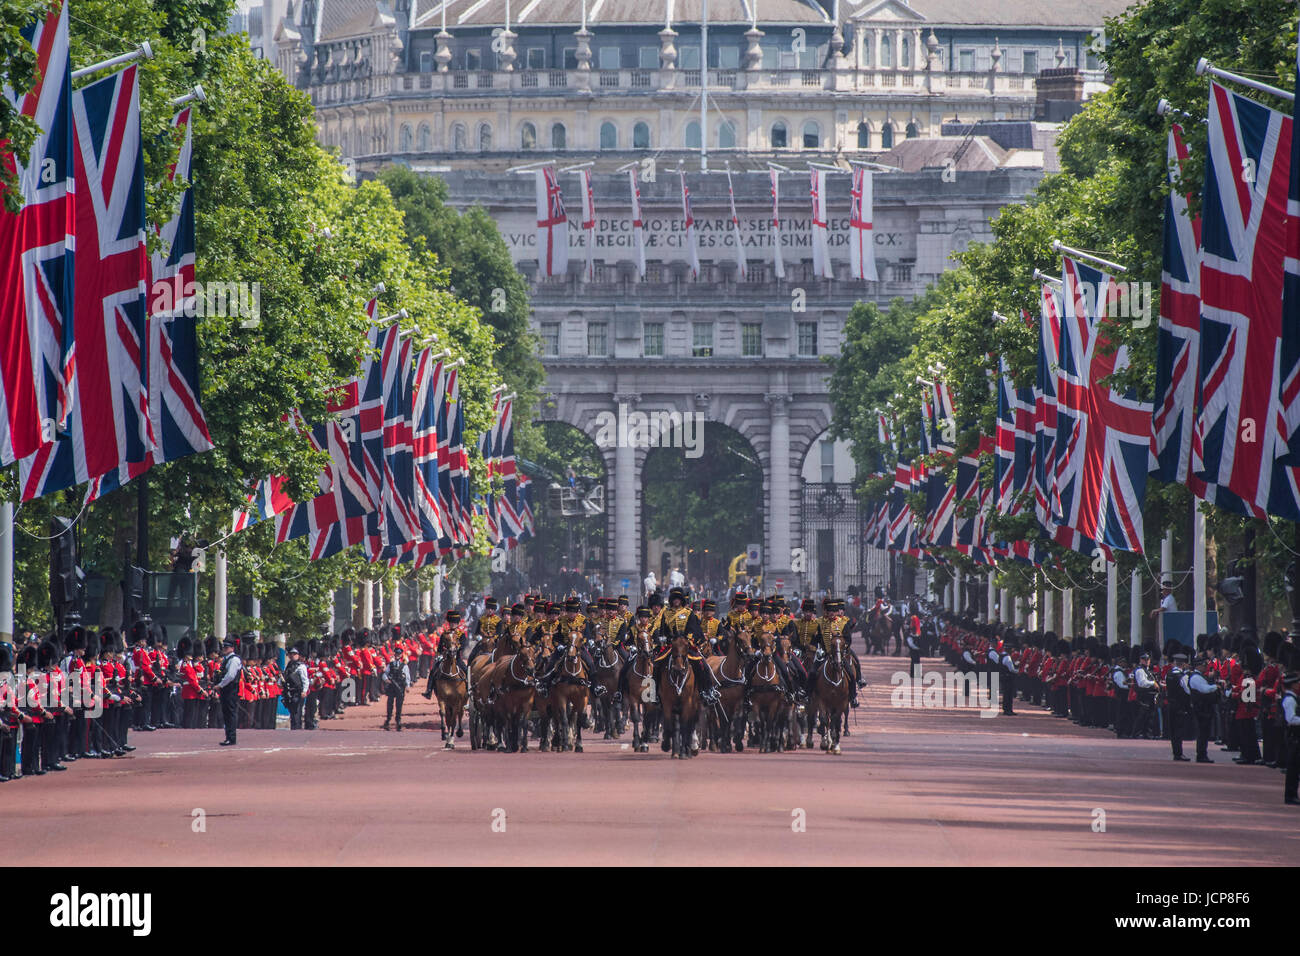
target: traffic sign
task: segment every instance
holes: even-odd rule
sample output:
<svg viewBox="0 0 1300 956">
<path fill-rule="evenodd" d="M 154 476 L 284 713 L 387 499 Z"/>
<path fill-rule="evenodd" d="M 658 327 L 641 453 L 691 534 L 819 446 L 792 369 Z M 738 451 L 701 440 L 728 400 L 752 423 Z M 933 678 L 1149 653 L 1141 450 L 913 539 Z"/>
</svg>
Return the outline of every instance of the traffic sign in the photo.
<svg viewBox="0 0 1300 956">
<path fill-rule="evenodd" d="M 629 588 L 630 584 L 630 579 L 624 577 L 621 582 L 622 588 L 625 592 Z"/>
</svg>

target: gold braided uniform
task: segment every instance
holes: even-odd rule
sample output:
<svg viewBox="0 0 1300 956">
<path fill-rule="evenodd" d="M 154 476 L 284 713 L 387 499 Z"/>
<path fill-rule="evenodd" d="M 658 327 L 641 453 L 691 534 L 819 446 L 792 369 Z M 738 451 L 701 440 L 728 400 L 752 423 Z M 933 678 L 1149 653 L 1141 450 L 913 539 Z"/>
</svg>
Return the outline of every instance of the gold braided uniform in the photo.
<svg viewBox="0 0 1300 956">
<path fill-rule="evenodd" d="M 716 618 L 706 619 L 701 619 L 701 626 L 706 638 L 711 642 L 716 640 L 721 621 Z"/>
<path fill-rule="evenodd" d="M 499 632 L 499 625 L 501 624 L 502 618 L 496 613 L 482 615 L 478 620 L 478 632 L 480 636 L 486 639 L 496 637 Z"/>
<path fill-rule="evenodd" d="M 751 626 L 754 620 L 754 615 L 747 610 L 742 612 L 731 610 L 727 614 L 724 620 L 729 629 L 736 633 L 740 632 Z"/>
<path fill-rule="evenodd" d="M 805 618 L 795 619 L 794 626 L 795 642 L 797 646 L 805 648 L 813 647 L 820 632 L 822 622 L 820 618 L 809 619 Z"/>
</svg>

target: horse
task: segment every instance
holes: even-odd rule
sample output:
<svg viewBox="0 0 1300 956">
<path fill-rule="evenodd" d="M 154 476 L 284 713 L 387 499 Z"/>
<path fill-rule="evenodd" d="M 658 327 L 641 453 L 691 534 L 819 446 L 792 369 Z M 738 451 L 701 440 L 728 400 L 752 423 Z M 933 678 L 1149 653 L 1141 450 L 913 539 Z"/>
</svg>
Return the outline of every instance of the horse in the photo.
<svg viewBox="0 0 1300 956">
<path fill-rule="evenodd" d="M 783 700 L 780 718 L 783 740 L 783 749 L 797 749 L 802 743 L 804 726 L 811 720 L 809 708 L 804 704 L 798 702 L 792 703 Z M 801 656 L 794 651 L 792 641 L 788 634 L 775 634 L 774 656 L 786 666 L 786 671 L 790 676 L 792 685 L 790 689 L 792 693 L 803 689 L 806 683 L 807 671 Z"/>
<path fill-rule="evenodd" d="M 440 653 L 435 663 L 434 680 L 434 690 L 437 697 L 440 712 L 444 749 L 455 749 L 453 736 L 463 736 L 462 724 L 468 697 L 468 670 L 460 660 L 461 642 L 459 637 L 452 637 L 457 632 L 451 632 L 445 640 L 452 640 L 451 645 L 440 648 Z M 471 743 L 473 743 L 473 733 L 471 729 Z"/>
<path fill-rule="evenodd" d="M 744 752 L 743 706 L 745 683 L 745 668 L 753 653 L 748 634 L 743 632 L 724 639 L 725 651 L 722 655 L 711 656 L 707 662 L 721 688 L 718 703 L 709 710 L 709 751 L 732 752 Z"/>
<path fill-rule="evenodd" d="M 527 720 L 533 705 L 537 655 L 537 648 L 526 644 L 515 654 L 505 656 L 494 664 L 486 676 L 490 686 L 494 691 L 488 714 L 498 733 L 498 749 L 505 752 L 526 752 L 528 731 Z"/>
<path fill-rule="evenodd" d="M 759 633 L 757 640 L 758 661 L 750 677 L 751 715 L 760 752 L 765 753 L 783 750 L 782 717 L 786 703 L 779 672 L 775 659 L 776 636 L 767 630 Z"/>
<path fill-rule="evenodd" d="M 648 753 L 651 727 L 655 727 L 653 736 L 658 736 L 658 725 L 661 714 L 657 689 L 653 674 L 654 669 L 652 645 L 648 630 L 641 630 L 635 639 L 632 664 L 627 675 L 628 687 L 627 710 L 633 729 L 632 747 L 635 752 Z"/>
<path fill-rule="evenodd" d="M 496 662 L 497 637 L 486 637 L 474 652 L 469 663 L 469 720 L 472 751 L 483 748 L 496 749 L 497 739 L 489 717 L 488 697 L 491 690 L 486 676 Z"/>
<path fill-rule="evenodd" d="M 579 652 L 581 636 L 574 634 L 569 642 L 556 668 L 554 680 L 551 686 L 546 713 L 542 718 L 542 742 L 549 745 L 547 726 L 549 722 L 554 721 L 559 735 L 560 749 L 579 753 L 583 752 L 581 736 L 582 717 L 586 709 L 588 696 L 586 667 Z"/>
<path fill-rule="evenodd" d="M 699 710 L 699 696 L 695 681 L 694 671 L 688 658 L 690 648 L 688 639 L 684 634 L 672 638 L 669 658 L 665 665 L 663 685 L 660 690 L 664 720 L 664 738 L 662 744 L 663 750 L 671 752 L 673 759 L 684 759 L 693 755 L 699 750 L 692 748 L 692 734 L 696 727 Z"/>
<path fill-rule="evenodd" d="M 622 736 L 624 719 L 621 709 L 613 702 L 613 698 L 618 689 L 618 677 L 624 659 L 605 637 L 597 642 L 593 656 L 596 671 L 590 676 L 593 686 L 599 684 L 605 688 L 605 693 L 596 696 L 594 702 L 597 709 L 597 731 L 603 728 L 605 740 Z"/>
<path fill-rule="evenodd" d="M 868 636 L 869 644 L 868 653 L 875 653 L 882 656 L 886 654 L 885 644 L 893 635 L 894 630 L 893 623 L 888 615 L 880 611 L 872 610 Z"/>
<path fill-rule="evenodd" d="M 821 750 L 840 755 L 840 726 L 849 708 L 850 683 L 853 679 L 853 671 L 847 660 L 843 640 L 839 635 L 832 639 L 827 653 L 815 668 L 811 700 L 811 707 L 821 719 Z M 811 729 L 808 737 L 811 744 Z"/>
</svg>

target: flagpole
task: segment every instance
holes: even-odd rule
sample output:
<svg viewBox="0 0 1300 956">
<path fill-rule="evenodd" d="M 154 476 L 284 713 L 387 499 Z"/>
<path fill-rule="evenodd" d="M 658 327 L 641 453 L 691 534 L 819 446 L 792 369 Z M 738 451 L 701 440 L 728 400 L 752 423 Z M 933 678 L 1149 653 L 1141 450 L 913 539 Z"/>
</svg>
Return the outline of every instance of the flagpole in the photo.
<svg viewBox="0 0 1300 956">
<path fill-rule="evenodd" d="M 213 591 L 214 605 L 214 620 L 213 633 L 218 641 L 224 640 L 227 635 L 227 558 L 224 549 L 218 549 L 215 554 L 215 567 Z"/>
<path fill-rule="evenodd" d="M 12 643 L 14 635 L 14 549 L 13 545 L 14 513 L 13 502 L 5 501 L 0 509 L 0 641 Z"/>
<path fill-rule="evenodd" d="M 1063 244 L 1058 240 L 1054 240 L 1052 244 L 1052 251 L 1065 254 L 1073 257 L 1089 261 L 1100 266 L 1123 274 L 1128 271 L 1125 267 L 1114 262 L 1100 257 L 1086 251 L 1077 249 Z"/>
<path fill-rule="evenodd" d="M 193 101 L 197 101 L 203 103 L 207 103 L 207 96 L 201 85 L 196 83 L 191 92 L 176 98 L 171 101 L 171 107 L 177 108 Z"/>
<path fill-rule="evenodd" d="M 1130 646 L 1140 646 L 1142 642 L 1141 622 L 1142 610 L 1141 593 L 1142 583 L 1140 571 L 1136 568 L 1131 572 L 1130 593 Z"/>
<path fill-rule="evenodd" d="M 1230 81 L 1254 90 L 1274 95 L 1293 103 L 1295 98 L 1293 93 L 1213 66 L 1207 58 L 1201 57 L 1196 64 L 1196 75 L 1201 76 L 1208 74 L 1224 80 Z"/>
<path fill-rule="evenodd" d="M 708 91 L 708 0 L 702 0 L 701 37 L 701 86 L 700 109 L 701 145 L 701 172 L 708 172 L 708 128 L 707 113 Z"/>
<path fill-rule="evenodd" d="M 1207 617 L 1206 546 L 1206 518 L 1193 498 L 1193 573 L 1194 585 L 1193 614 L 1193 634 L 1205 633 L 1208 627 Z"/>
<path fill-rule="evenodd" d="M 1118 640 L 1118 564 L 1114 561 L 1107 561 L 1107 574 L 1106 641 L 1108 646 L 1114 645 Z"/>
<path fill-rule="evenodd" d="M 986 590 L 986 618 L 988 623 L 992 623 L 993 619 L 995 592 L 995 570 L 991 567 L 987 575 Z"/>
<path fill-rule="evenodd" d="M 71 76 L 73 80 L 80 79 L 88 75 L 141 59 L 152 59 L 154 55 L 150 44 L 145 40 L 134 50 L 95 64 L 72 71 Z"/>
</svg>

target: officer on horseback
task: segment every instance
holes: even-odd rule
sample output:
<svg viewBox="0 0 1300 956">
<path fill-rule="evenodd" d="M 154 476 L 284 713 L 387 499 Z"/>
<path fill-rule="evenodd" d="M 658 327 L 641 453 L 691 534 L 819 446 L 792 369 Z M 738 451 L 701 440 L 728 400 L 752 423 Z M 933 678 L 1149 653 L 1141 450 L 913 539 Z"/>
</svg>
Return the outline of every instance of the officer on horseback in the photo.
<svg viewBox="0 0 1300 956">
<path fill-rule="evenodd" d="M 850 646 L 847 631 L 848 619 L 844 612 L 844 600 L 827 597 L 823 602 L 824 615 L 820 622 L 817 644 L 820 650 L 818 658 L 822 657 L 832 641 L 837 637 L 842 638 L 844 648 L 850 660 L 855 680 L 850 686 L 850 705 L 854 708 L 858 707 L 857 691 L 867 683 L 862 679 L 860 662 Z"/>
<path fill-rule="evenodd" d="M 620 704 L 628 692 L 628 675 L 635 662 L 637 656 L 636 641 L 641 630 L 650 631 L 653 637 L 652 625 L 654 617 L 650 609 L 645 606 L 639 606 L 636 610 L 631 623 L 625 626 L 628 630 L 627 635 L 628 653 L 619 675 L 616 691 L 612 699 L 614 704 Z"/>
<path fill-rule="evenodd" d="M 783 615 L 774 598 L 763 599 L 759 607 L 758 619 L 751 624 L 751 630 L 770 634 L 774 637 L 782 635 L 789 636 L 794 640 L 792 632 L 794 623 L 787 616 Z M 774 656 L 773 660 L 776 666 L 782 692 L 789 703 L 795 701 L 795 683 L 792 679 L 786 662 L 778 656 Z M 745 672 L 746 682 L 746 689 L 744 701 L 746 707 L 750 706 L 753 691 L 752 676 L 759 663 L 759 657 L 755 656 L 747 663 Z M 799 694 L 804 694 L 801 688 Z"/>
<path fill-rule="evenodd" d="M 660 616 L 659 631 L 667 639 L 666 645 L 655 658 L 655 684 L 660 685 L 662 673 L 672 652 L 671 643 L 674 638 L 685 636 L 689 642 L 687 656 L 695 675 L 695 681 L 703 704 L 712 705 L 719 699 L 720 685 L 703 658 L 707 650 L 707 643 L 698 615 L 689 607 L 683 588 L 675 587 L 669 591 L 669 606 Z"/>
<path fill-rule="evenodd" d="M 553 636 L 554 649 L 547 663 L 547 671 L 538 678 L 538 691 L 544 695 L 549 692 L 557 668 L 564 657 L 570 640 L 578 642 L 579 654 L 589 676 L 595 672 L 595 663 L 588 649 L 588 642 L 593 638 L 594 628 L 592 620 L 581 613 L 582 603 L 576 596 L 565 600 L 565 612 L 559 619 L 559 626 Z M 567 678 L 585 687 L 589 687 L 598 698 L 605 692 L 605 687 L 588 679 Z"/>
</svg>

